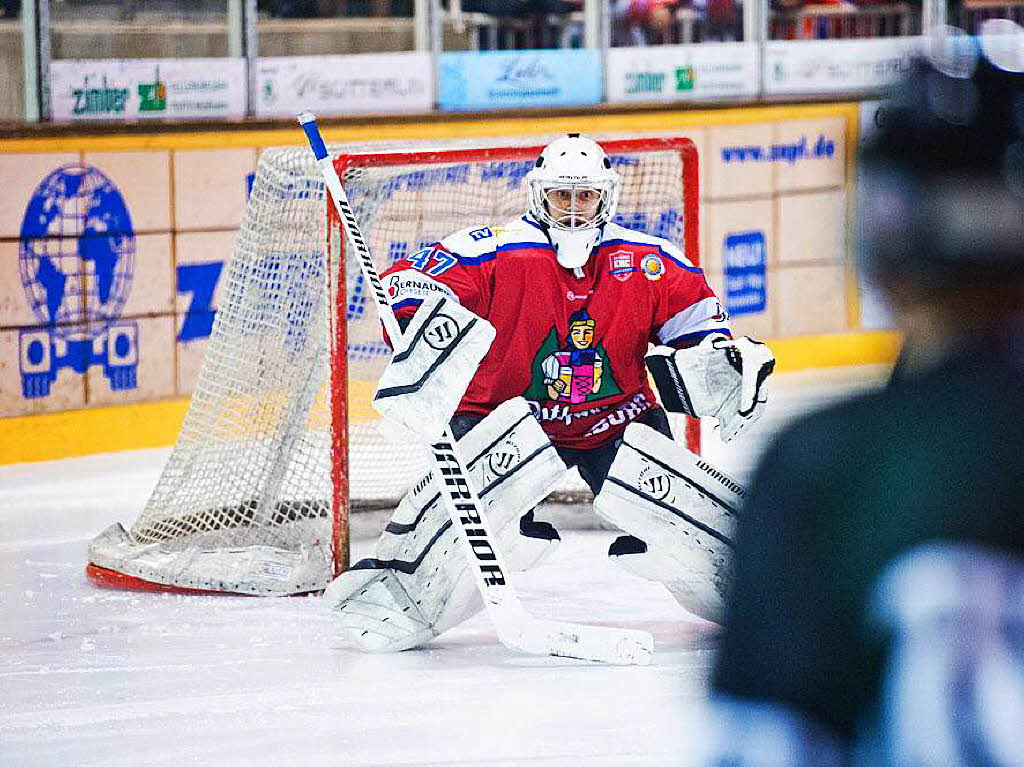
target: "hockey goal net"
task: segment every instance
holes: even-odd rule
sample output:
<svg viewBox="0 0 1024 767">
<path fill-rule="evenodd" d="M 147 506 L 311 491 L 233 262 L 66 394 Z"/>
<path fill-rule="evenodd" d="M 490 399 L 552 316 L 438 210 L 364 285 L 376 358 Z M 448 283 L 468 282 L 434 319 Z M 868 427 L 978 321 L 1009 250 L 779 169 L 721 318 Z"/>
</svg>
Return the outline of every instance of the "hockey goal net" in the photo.
<svg viewBox="0 0 1024 767">
<path fill-rule="evenodd" d="M 426 446 L 391 444 L 377 435 L 370 399 L 390 353 L 381 340 L 378 315 L 354 259 L 347 263 L 343 235 L 309 149 L 294 147 L 263 151 L 222 291 L 217 316 L 183 427 L 151 498 L 130 530 L 114 524 L 91 542 L 87 575 L 96 583 L 119 588 L 280 595 L 321 590 L 347 565 L 349 509 L 392 506 L 429 468 Z M 525 175 L 544 145 L 533 145 L 351 151 L 333 147 L 332 156 L 380 271 L 399 259 L 465 226 L 499 223 L 526 212 Z M 601 140 L 623 180 L 616 222 L 681 244 L 691 261 L 698 263 L 697 152 L 685 137 Z M 586 498 L 585 485 L 571 474 L 559 491 L 564 498 Z M 695 424 L 674 424 L 675 432 L 695 449 Z"/>
</svg>

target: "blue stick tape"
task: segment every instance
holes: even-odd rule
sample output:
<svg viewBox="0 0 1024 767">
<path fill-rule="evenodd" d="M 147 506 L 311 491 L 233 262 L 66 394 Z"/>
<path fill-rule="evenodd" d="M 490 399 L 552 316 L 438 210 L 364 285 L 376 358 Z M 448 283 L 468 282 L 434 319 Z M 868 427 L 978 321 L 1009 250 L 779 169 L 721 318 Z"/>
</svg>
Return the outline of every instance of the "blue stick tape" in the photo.
<svg viewBox="0 0 1024 767">
<path fill-rule="evenodd" d="M 307 122 L 302 122 L 301 124 L 314 155 L 318 161 L 327 157 L 328 153 L 317 124 L 316 120 L 312 119 Z"/>
</svg>

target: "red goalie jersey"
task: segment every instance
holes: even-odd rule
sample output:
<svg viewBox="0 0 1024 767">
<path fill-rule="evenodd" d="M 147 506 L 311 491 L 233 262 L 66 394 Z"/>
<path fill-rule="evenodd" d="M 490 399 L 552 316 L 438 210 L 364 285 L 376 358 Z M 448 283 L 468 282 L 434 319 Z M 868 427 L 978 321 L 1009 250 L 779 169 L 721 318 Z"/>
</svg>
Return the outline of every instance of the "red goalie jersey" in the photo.
<svg viewBox="0 0 1024 767">
<path fill-rule="evenodd" d="M 523 395 L 555 446 L 590 449 L 620 435 L 630 421 L 658 405 L 648 381 L 644 360 L 649 343 L 681 347 L 691 345 L 710 332 L 729 333 L 727 316 L 700 269 L 693 266 L 678 247 L 663 239 L 609 224 L 584 267 L 575 271 L 560 266 L 544 230 L 526 215 L 500 227 L 481 227 L 462 230 L 398 262 L 384 274 L 384 285 L 399 318 L 410 316 L 426 296 L 440 291 L 495 325 L 497 335 L 457 410 L 462 413 L 487 414 L 504 401 Z"/>
</svg>

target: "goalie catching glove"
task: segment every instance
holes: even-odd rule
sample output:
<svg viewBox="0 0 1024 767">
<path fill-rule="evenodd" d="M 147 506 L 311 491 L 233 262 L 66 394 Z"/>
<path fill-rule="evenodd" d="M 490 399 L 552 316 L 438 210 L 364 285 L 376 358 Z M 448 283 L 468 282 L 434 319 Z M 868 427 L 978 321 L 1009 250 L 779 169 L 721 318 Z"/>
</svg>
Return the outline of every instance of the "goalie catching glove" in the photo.
<svg viewBox="0 0 1024 767">
<path fill-rule="evenodd" d="M 721 439 L 730 441 L 761 416 L 766 402 L 765 381 L 774 370 L 775 358 L 765 344 L 743 337 L 734 340 L 720 334 L 711 334 L 694 347 L 680 349 L 664 346 L 657 347 L 646 356 L 646 362 L 665 408 L 671 412 L 680 412 L 697 417 L 714 417 L 718 420 Z"/>
<path fill-rule="evenodd" d="M 432 443 L 440 438 L 495 337 L 495 329 L 491 324 L 449 297 L 431 296 L 422 302 L 405 331 L 401 342 L 395 344 L 396 351 L 380 380 L 372 405 L 384 417 L 379 430 L 394 441 L 407 440 L 411 432 L 420 441 Z"/>
</svg>

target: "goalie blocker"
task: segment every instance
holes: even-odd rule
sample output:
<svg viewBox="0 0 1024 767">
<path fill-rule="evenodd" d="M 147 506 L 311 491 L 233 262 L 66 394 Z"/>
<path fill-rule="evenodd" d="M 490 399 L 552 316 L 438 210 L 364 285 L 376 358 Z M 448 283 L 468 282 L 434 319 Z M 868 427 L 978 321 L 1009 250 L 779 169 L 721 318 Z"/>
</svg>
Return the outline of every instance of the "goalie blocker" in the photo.
<svg viewBox="0 0 1024 767">
<path fill-rule="evenodd" d="M 408 439 L 410 434 L 420 441 L 433 443 L 441 436 L 495 337 L 495 329 L 489 322 L 460 305 L 454 297 L 433 293 L 423 300 L 405 330 L 403 337 L 380 380 L 372 404 L 384 419 L 379 428 L 387 436 L 396 441 Z M 420 273 L 394 286 L 400 297 L 409 288 L 406 283 L 433 283 L 440 290 L 447 290 Z"/>
</svg>

